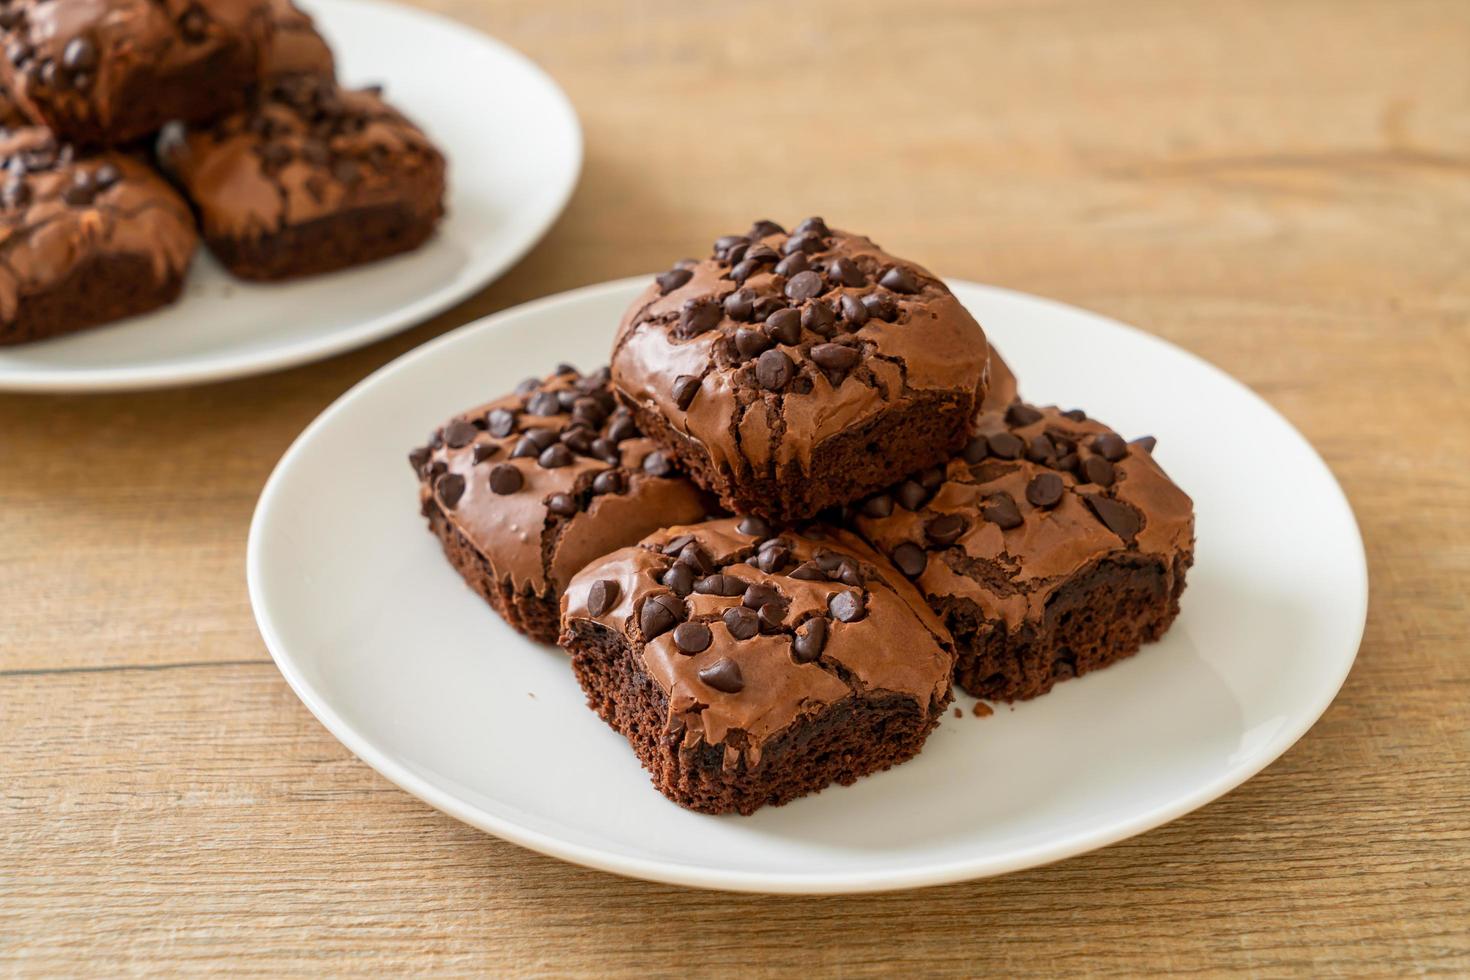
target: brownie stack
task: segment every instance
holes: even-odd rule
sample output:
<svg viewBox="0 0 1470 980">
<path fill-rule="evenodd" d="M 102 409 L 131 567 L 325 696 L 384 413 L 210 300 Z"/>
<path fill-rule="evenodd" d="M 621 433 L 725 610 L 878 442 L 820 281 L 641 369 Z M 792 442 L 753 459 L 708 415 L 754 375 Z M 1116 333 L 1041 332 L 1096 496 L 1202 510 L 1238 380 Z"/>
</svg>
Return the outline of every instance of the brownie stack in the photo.
<svg viewBox="0 0 1470 980">
<path fill-rule="evenodd" d="M 707 259 L 681 261 L 655 279 L 622 318 L 607 367 L 585 377 L 569 365 L 450 421 L 409 457 L 420 482 L 420 507 L 454 567 L 513 627 L 564 646 L 590 706 L 628 741 L 664 796 L 695 811 L 747 813 L 899 764 L 919 752 L 951 700 L 952 686 L 993 701 L 1026 699 L 1134 653 L 1173 623 L 1193 550 L 1193 506 L 1152 458 L 1153 439 L 1128 441 L 1081 411 L 1028 405 L 980 327 L 939 278 L 866 239 L 810 218 L 789 231 L 767 220 L 715 241 Z"/>
<path fill-rule="evenodd" d="M 443 214 L 444 159 L 424 135 L 373 90 L 349 91 L 336 85 L 333 55 L 306 15 L 284 0 L 0 0 L 0 167 L 0 344 L 16 344 L 56 336 L 166 305 L 177 298 L 201 234 L 224 266 L 245 279 L 277 279 L 328 271 L 418 247 Z"/>
</svg>

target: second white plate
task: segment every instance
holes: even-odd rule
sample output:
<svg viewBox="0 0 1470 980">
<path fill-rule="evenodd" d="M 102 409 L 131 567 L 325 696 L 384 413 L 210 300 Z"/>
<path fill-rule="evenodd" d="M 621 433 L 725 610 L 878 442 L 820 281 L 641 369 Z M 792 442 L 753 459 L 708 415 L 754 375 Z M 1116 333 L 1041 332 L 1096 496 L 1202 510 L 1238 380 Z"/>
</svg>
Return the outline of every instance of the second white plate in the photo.
<svg viewBox="0 0 1470 980">
<path fill-rule="evenodd" d="M 893 770 L 747 817 L 709 817 L 682 810 L 656 793 L 625 741 L 588 711 L 562 652 L 517 636 L 457 578 L 417 513 L 416 482 L 404 455 L 444 419 L 566 359 L 589 369 L 605 361 L 614 325 L 646 278 L 553 296 L 472 324 L 406 355 L 355 387 L 319 417 L 287 452 L 262 494 L 248 541 L 248 587 L 262 633 L 284 676 L 316 716 L 358 756 L 403 788 L 465 822 L 545 853 L 609 871 L 680 884 L 771 892 L 845 892 L 936 884 L 1029 867 L 1099 847 L 1164 823 L 1220 796 L 1265 767 L 1304 733 L 1332 700 L 1355 657 L 1366 613 L 1366 564 L 1354 517 L 1330 472 L 1300 434 L 1249 390 L 1199 359 L 1144 333 L 1075 308 L 978 284 L 952 283 L 1015 368 L 1029 400 L 1081 407 L 1129 436 L 1157 434 L 1157 459 L 1196 500 L 1198 545 L 1181 616 L 1164 640 L 1129 660 L 988 718 L 948 716 L 917 759 Z"/>
<path fill-rule="evenodd" d="M 158 387 L 224 379 L 292 366 L 360 346 L 427 319 L 495 279 L 537 242 L 566 204 L 580 171 L 583 144 L 576 116 L 564 94 L 543 71 L 512 49 L 467 27 L 431 14 L 375 0 L 304 0 L 336 54 L 344 85 L 384 84 L 386 97 L 427 132 L 449 159 L 447 214 L 436 235 L 418 251 L 363 267 L 282 284 L 248 284 L 229 275 L 200 247 L 180 301 L 163 310 L 52 340 L 0 349 L 0 391 L 92 391 Z"/>
</svg>

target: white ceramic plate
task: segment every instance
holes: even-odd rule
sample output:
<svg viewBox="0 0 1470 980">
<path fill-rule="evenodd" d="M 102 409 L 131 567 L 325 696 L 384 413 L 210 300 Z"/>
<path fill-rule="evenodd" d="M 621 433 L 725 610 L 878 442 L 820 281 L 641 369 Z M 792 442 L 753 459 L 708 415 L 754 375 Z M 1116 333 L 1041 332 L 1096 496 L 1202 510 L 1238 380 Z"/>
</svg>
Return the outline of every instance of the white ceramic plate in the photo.
<svg viewBox="0 0 1470 980">
<path fill-rule="evenodd" d="M 359 268 L 284 284 L 249 284 L 228 275 L 201 246 L 179 302 L 160 311 L 49 341 L 0 349 L 0 390 L 91 391 L 158 387 L 223 379 L 288 367 L 357 347 L 422 321 L 458 302 L 502 273 L 537 242 L 566 204 L 581 167 L 582 143 L 577 117 L 562 91 L 537 66 L 499 42 L 439 16 L 373 0 L 303 0 L 336 53 L 345 85 L 384 84 L 386 97 L 425 130 L 443 149 L 449 162 L 448 214 L 433 240 L 415 252 Z"/>
<path fill-rule="evenodd" d="M 1029 400 L 1082 407 L 1128 435 L 1157 434 L 1157 458 L 1197 501 L 1197 554 L 1181 616 L 1163 642 L 1114 667 L 1061 685 L 1050 695 L 983 718 L 947 716 L 917 759 L 893 770 L 747 817 L 710 817 L 682 810 L 656 793 L 627 744 L 588 710 L 562 653 L 514 634 L 451 570 L 417 512 L 417 484 L 404 455 L 444 419 L 566 359 L 589 369 L 604 362 L 616 320 L 646 277 L 561 294 L 471 324 L 409 353 L 356 386 L 320 416 L 287 452 L 261 495 L 247 550 L 250 594 L 262 634 L 285 677 L 310 709 L 352 751 L 396 784 L 460 820 L 549 855 L 618 873 L 694 886 L 773 892 L 843 892 L 930 885 L 1016 870 L 1084 852 L 1150 829 L 1215 799 L 1265 767 L 1301 736 L 1331 702 L 1355 657 L 1366 613 L 1366 565 L 1354 516 L 1329 470 L 1300 434 L 1249 390 L 1190 354 L 1115 321 L 1045 300 L 974 284 L 952 284 L 1014 366 Z"/>
</svg>

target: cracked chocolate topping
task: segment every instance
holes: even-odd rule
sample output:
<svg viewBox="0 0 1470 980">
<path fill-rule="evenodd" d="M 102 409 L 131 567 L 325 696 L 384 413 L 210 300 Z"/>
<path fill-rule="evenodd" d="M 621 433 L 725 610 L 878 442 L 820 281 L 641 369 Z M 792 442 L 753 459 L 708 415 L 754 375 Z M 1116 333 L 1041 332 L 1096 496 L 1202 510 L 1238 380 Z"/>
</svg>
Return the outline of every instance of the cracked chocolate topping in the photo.
<svg viewBox="0 0 1470 980">
<path fill-rule="evenodd" d="M 145 135 L 148 130 L 113 132 L 116 121 L 135 107 L 125 103 L 142 95 L 134 80 L 146 76 L 166 80 L 171 74 L 205 65 L 241 67 L 252 80 L 270 31 L 265 0 L 0 0 L 0 40 L 5 46 L 6 80 L 18 102 L 41 110 L 31 114 L 42 118 L 85 121 L 86 127 L 108 132 L 111 140 L 119 142 Z M 244 95 L 230 93 L 236 106 Z"/>
<path fill-rule="evenodd" d="M 724 746 L 726 767 L 759 765 L 762 744 L 804 716 L 859 692 L 884 691 L 911 696 L 924 712 L 935 712 L 948 696 L 953 655 L 948 632 L 908 583 L 851 533 L 814 524 L 800 531 L 777 531 L 759 518 L 723 518 L 696 525 L 668 527 L 583 569 L 566 588 L 562 620 L 591 619 L 641 646 L 643 666 L 669 699 L 667 730 L 690 748 L 702 743 Z"/>
<path fill-rule="evenodd" d="M 974 601 L 986 619 L 1003 622 L 1012 630 L 1025 620 L 1039 620 L 1052 593 L 1081 570 L 1104 557 L 1126 552 L 1170 558 L 1193 547 L 1193 504 L 1152 459 L 1152 438 L 1130 443 L 1078 410 L 1064 411 L 1014 402 L 1005 409 L 982 413 L 974 439 L 948 465 L 912 475 L 884 492 L 852 505 L 847 519 L 871 545 L 884 554 L 931 599 L 953 597 Z"/>
<path fill-rule="evenodd" d="M 457 416 L 434 433 L 428 445 L 413 451 L 408 458 L 421 481 L 421 499 L 427 508 L 432 498 L 451 522 L 483 554 L 500 581 L 509 581 L 516 590 L 543 594 L 549 589 L 560 590 L 578 568 L 667 524 L 701 520 L 707 511 L 705 498 L 636 427 L 628 410 L 616 405 L 609 389 L 606 368 L 585 377 L 565 364 L 547 379 L 528 379 L 512 394 Z"/>
<path fill-rule="evenodd" d="M 720 237 L 706 260 L 684 260 L 657 278 L 626 314 L 613 349 L 612 376 L 621 396 L 661 412 L 677 430 L 702 445 L 716 466 L 738 472 L 770 472 L 794 463 L 808 470 L 813 446 L 906 401 L 913 392 L 941 390 L 984 396 L 987 348 L 983 331 L 945 286 L 927 270 L 886 253 L 867 238 L 828 228 L 821 218 L 809 218 L 788 233 L 772 222 L 757 222 L 746 234 Z"/>
<path fill-rule="evenodd" d="M 250 239 L 346 210 L 399 204 L 418 214 L 436 216 L 442 212 L 445 160 L 423 133 L 372 90 L 343 90 L 326 78 L 298 75 L 276 80 L 256 106 L 201 128 L 166 132 L 160 147 L 161 161 L 180 180 L 199 209 L 207 238 Z"/>
<path fill-rule="evenodd" d="M 123 254 L 146 257 L 157 286 L 180 277 L 190 262 L 198 238 L 188 206 L 166 182 L 135 157 L 113 151 L 83 155 L 42 128 L 31 127 L 0 133 L 0 281 L 0 321 L 13 321 L 24 298 L 52 290 L 83 266 Z"/>
</svg>

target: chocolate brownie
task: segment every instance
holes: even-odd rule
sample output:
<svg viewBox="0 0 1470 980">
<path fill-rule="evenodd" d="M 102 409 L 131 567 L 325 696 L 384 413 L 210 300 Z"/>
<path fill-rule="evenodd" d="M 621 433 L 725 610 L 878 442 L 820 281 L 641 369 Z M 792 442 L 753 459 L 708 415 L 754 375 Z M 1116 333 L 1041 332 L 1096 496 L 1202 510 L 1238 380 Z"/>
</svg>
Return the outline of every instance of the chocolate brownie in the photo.
<svg viewBox="0 0 1470 980">
<path fill-rule="evenodd" d="M 665 524 L 702 520 L 708 501 L 636 427 L 627 409 L 616 406 L 608 388 L 606 368 L 585 378 L 567 365 L 544 380 L 528 379 L 514 393 L 460 415 L 435 432 L 428 445 L 410 454 L 410 462 L 419 476 L 421 508 L 454 567 L 513 627 L 544 643 L 557 641 L 561 590 L 574 573 L 589 561 L 636 541 Z"/>
<path fill-rule="evenodd" d="M 627 738 L 660 792 L 682 806 L 709 813 L 752 812 L 904 762 L 918 752 L 951 699 L 952 650 L 947 632 L 909 584 L 886 562 L 845 531 L 820 527 L 776 533 L 763 519 L 745 516 L 665 529 L 582 569 L 565 591 L 562 640 L 592 709 Z"/>
<path fill-rule="evenodd" d="M 242 107 L 256 81 L 269 28 L 265 0 L 4 0 L 0 10 L 0 35 L 6 56 L 0 60 L 0 77 L 27 114 L 65 138 L 82 143 L 122 144 L 156 132 L 169 120 L 201 121 Z"/>
<path fill-rule="evenodd" d="M 1158 639 L 1174 620 L 1193 555 L 1193 504 L 1152 459 L 1152 438 L 1129 442 L 1081 412 L 1035 407 L 1017 401 L 1006 410 L 983 413 L 977 435 L 947 467 L 924 471 L 849 508 L 856 529 L 915 583 L 952 632 L 958 653 L 956 684 L 973 696 L 1009 701 L 1046 694 L 1057 681 L 1098 669 L 1136 652 L 1144 642 Z"/>
<path fill-rule="evenodd" d="M 161 177 L 137 158 L 112 151 L 82 156 L 42 128 L 31 127 L 0 133 L 0 306 L 0 345 L 12 345 L 59 335 L 162 306 L 176 299 L 198 240 L 188 206 Z"/>
<path fill-rule="evenodd" d="M 159 142 L 163 165 L 177 177 L 200 214 L 207 245 L 230 271 L 244 278 L 273 280 L 332 271 L 417 248 L 429 237 L 444 211 L 445 159 L 422 132 L 372 90 L 345 91 L 321 76 L 293 75 L 271 83 L 260 102 L 245 111 L 184 133 L 173 129 Z"/>
<path fill-rule="evenodd" d="M 259 75 L 268 85 L 285 76 L 304 74 L 330 79 L 335 79 L 335 59 L 329 46 L 317 30 L 313 19 L 289 0 L 269 0 L 270 29 L 268 42 L 264 47 L 264 59 Z"/>
<path fill-rule="evenodd" d="M 821 218 L 809 218 L 789 233 L 769 221 L 757 222 L 747 233 L 719 238 L 709 259 L 684 261 L 658 276 L 626 313 L 614 347 L 612 373 L 615 387 L 649 435 L 676 455 L 699 484 L 719 494 L 726 508 L 789 522 L 883 487 L 908 471 L 942 462 L 966 441 L 971 420 L 985 392 L 987 345 L 981 328 L 944 285 L 925 269 L 887 254 L 867 238 L 828 228 Z"/>
</svg>

